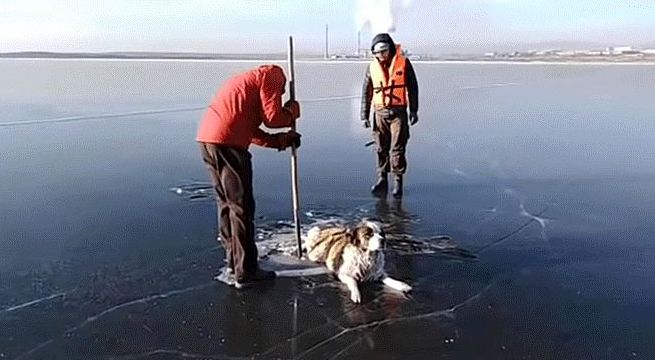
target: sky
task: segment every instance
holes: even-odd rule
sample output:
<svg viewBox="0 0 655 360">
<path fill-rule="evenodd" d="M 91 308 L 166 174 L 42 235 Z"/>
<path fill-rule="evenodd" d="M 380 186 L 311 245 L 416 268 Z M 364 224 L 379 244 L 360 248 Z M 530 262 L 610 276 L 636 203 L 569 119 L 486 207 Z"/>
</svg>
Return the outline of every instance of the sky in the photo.
<svg viewBox="0 0 655 360">
<path fill-rule="evenodd" d="M 0 0 L 0 52 L 27 51 L 99 52 L 108 51 L 152 51 L 230 53 L 285 53 L 288 35 L 294 36 L 296 52 L 310 54 L 322 54 L 325 47 L 325 25 L 329 26 L 329 48 L 331 53 L 352 53 L 356 51 L 359 36 L 362 48 L 367 48 L 373 35 L 379 32 L 390 32 L 393 38 L 416 53 L 442 54 L 541 49 L 601 48 L 621 45 L 655 48 L 655 1 L 571 0 L 110 0 Z"/>
</svg>

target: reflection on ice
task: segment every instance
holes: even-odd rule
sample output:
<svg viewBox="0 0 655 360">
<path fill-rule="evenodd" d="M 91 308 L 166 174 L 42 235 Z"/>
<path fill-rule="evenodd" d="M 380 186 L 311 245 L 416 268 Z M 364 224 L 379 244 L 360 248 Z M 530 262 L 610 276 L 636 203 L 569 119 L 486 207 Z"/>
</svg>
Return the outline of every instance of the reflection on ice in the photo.
<svg viewBox="0 0 655 360">
<path fill-rule="evenodd" d="M 401 255 L 420 254 L 436 254 L 463 259 L 475 259 L 476 255 L 465 249 L 459 247 L 453 239 L 447 235 L 438 235 L 426 237 L 419 237 L 412 235 L 409 226 L 420 223 L 421 219 L 405 211 L 400 201 L 388 201 L 381 199 L 375 202 L 374 208 L 370 208 L 366 205 L 351 209 L 315 208 L 304 211 L 302 222 L 301 234 L 305 234 L 313 226 L 343 225 L 354 224 L 366 217 L 382 222 L 387 238 L 387 251 L 391 251 Z M 271 255 L 285 255 L 291 257 L 298 257 L 298 252 L 293 223 L 289 220 L 276 220 L 262 219 L 257 223 L 256 238 L 260 255 L 265 258 Z M 185 199 L 192 201 L 213 198 L 213 189 L 210 183 L 193 181 L 169 188 L 171 191 Z"/>
<path fill-rule="evenodd" d="M 399 255 L 424 255 L 433 254 L 461 260 L 475 260 L 480 252 L 499 244 L 516 234 L 533 222 L 537 222 L 541 227 L 542 238 L 546 239 L 546 226 L 549 220 L 540 216 L 547 210 L 545 209 L 534 215 L 526 210 L 524 197 L 514 189 L 505 188 L 503 192 L 511 198 L 518 200 L 518 206 L 515 211 L 520 215 L 530 218 L 530 220 L 503 236 L 477 249 L 475 253 L 461 247 L 449 235 L 415 236 L 411 228 L 413 224 L 421 224 L 421 219 L 404 210 L 400 201 L 389 201 L 382 199 L 351 209 L 343 209 L 315 207 L 303 212 L 301 233 L 305 234 L 312 226 L 341 225 L 354 224 L 364 218 L 380 221 L 387 235 L 387 251 L 393 252 Z M 298 251 L 294 234 L 293 223 L 289 220 L 280 220 L 260 219 L 257 224 L 256 238 L 261 255 L 265 258 L 271 255 L 283 255 L 297 258 Z M 213 189 L 210 183 L 193 181 L 172 187 L 170 190 L 185 199 L 192 201 L 213 198 Z M 472 235 L 495 218 L 499 212 L 497 205 L 482 210 L 489 214 L 477 224 L 471 227 L 467 234 Z"/>
<path fill-rule="evenodd" d="M 427 238 L 413 238 L 410 236 L 396 237 L 394 242 L 389 244 L 390 248 L 402 255 L 423 254 L 438 254 L 463 260 L 469 259 L 470 260 L 477 259 L 477 255 L 465 249 L 460 247 L 447 235 L 441 235 Z"/>
<path fill-rule="evenodd" d="M 186 200 L 192 201 L 209 199 L 213 199 L 214 195 L 214 190 L 212 184 L 207 182 L 194 181 L 190 181 L 190 182 L 175 186 L 171 187 L 169 190 L 174 193 L 180 196 Z"/>
<path fill-rule="evenodd" d="M 399 255 L 417 255 L 436 254 L 463 259 L 475 259 L 476 255 L 458 246 L 456 242 L 448 235 L 438 235 L 426 237 L 414 236 L 408 226 L 419 223 L 420 219 L 406 213 L 396 204 L 391 207 L 385 201 L 381 201 L 376 204 L 376 212 L 379 218 L 372 218 L 381 222 L 386 235 L 386 252 L 393 252 Z M 257 235 L 259 254 L 265 257 L 269 255 L 285 255 L 291 257 L 297 257 L 298 253 L 296 240 L 291 222 L 269 221 L 257 223 Z M 312 210 L 312 222 L 302 226 L 301 233 L 305 234 L 313 226 L 353 224 L 361 221 L 361 208 L 354 211 L 338 214 L 327 211 Z"/>
</svg>

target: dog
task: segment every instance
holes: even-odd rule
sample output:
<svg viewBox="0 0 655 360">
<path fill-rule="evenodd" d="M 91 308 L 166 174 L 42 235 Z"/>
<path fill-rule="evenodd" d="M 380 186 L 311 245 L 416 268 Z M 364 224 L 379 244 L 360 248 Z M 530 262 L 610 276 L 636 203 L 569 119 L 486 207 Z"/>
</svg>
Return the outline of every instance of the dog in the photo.
<svg viewBox="0 0 655 360">
<path fill-rule="evenodd" d="M 328 270 L 336 274 L 339 280 L 347 286 L 350 292 L 350 299 L 355 303 L 361 303 L 361 295 L 357 284 L 369 281 L 380 281 L 385 285 L 397 291 L 406 292 L 412 290 L 411 286 L 401 281 L 389 277 L 384 270 L 385 263 L 383 250 L 385 239 L 384 232 L 378 223 L 365 220 L 353 228 L 337 226 L 322 229 L 318 227 L 314 227 L 309 230 L 305 239 L 305 247 L 308 259 L 315 262 L 324 263 Z"/>
</svg>

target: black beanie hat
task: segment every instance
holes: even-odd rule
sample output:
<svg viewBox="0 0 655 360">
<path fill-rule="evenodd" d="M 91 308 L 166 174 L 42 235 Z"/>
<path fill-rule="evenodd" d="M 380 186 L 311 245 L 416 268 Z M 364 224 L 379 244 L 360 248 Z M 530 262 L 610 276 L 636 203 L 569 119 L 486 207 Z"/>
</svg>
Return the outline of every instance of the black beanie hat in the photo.
<svg viewBox="0 0 655 360">
<path fill-rule="evenodd" d="M 396 51 L 394 42 L 390 35 L 387 33 L 379 33 L 373 37 L 371 44 L 371 51 L 373 51 L 373 47 L 378 43 L 382 42 L 387 43 L 390 45 L 390 53 L 392 56 L 395 55 L 395 51 Z"/>
</svg>

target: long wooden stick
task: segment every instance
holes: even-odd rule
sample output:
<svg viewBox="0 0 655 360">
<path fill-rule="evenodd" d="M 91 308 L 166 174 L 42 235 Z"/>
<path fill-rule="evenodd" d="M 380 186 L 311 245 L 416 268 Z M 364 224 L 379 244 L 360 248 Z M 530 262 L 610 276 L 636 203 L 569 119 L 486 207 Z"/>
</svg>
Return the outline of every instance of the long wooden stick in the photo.
<svg viewBox="0 0 655 360">
<path fill-rule="evenodd" d="M 292 146 L 291 161 L 292 192 L 294 220 L 296 236 L 298 248 L 298 258 L 302 258 L 302 248 L 300 227 L 299 206 L 299 188 L 298 173 L 297 150 L 296 146 Z M 294 64 L 293 41 L 293 37 L 289 35 L 288 54 L 289 89 L 290 100 L 295 100 L 295 77 Z M 295 120 L 292 125 L 292 130 L 296 131 Z"/>
</svg>

